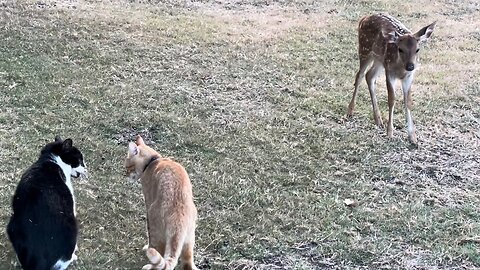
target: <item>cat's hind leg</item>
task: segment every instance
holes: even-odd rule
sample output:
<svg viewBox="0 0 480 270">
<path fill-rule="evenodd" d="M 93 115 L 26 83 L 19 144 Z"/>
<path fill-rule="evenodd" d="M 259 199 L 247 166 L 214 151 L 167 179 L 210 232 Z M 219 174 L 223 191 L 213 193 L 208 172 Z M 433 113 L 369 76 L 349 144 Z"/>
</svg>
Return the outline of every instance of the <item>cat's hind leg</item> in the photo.
<svg viewBox="0 0 480 270">
<path fill-rule="evenodd" d="M 199 269 L 195 266 L 193 252 L 194 242 L 187 242 L 189 243 L 185 243 L 182 251 L 180 259 L 181 261 L 181 270 L 195 270 Z"/>
<path fill-rule="evenodd" d="M 185 233 L 180 233 L 176 232 L 178 233 L 173 234 L 167 241 L 165 248 L 164 259 L 165 257 L 165 270 L 173 270 L 177 266 L 179 258 L 181 254 L 183 246 L 185 239 Z"/>
<path fill-rule="evenodd" d="M 78 250 L 78 246 L 76 243 L 74 250 L 74 252 L 73 251 L 71 259 L 72 261 L 76 261 L 78 260 L 78 256 L 74 253 L 77 252 Z"/>
</svg>

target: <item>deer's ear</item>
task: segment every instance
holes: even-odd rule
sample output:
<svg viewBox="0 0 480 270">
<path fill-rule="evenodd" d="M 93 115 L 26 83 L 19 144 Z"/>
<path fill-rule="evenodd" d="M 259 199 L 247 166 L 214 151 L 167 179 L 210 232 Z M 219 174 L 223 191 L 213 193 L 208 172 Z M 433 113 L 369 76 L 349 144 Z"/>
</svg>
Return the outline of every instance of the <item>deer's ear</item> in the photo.
<svg viewBox="0 0 480 270">
<path fill-rule="evenodd" d="M 391 31 L 389 32 L 382 30 L 382 33 L 385 39 L 388 43 L 396 43 L 399 37 L 398 33 L 395 31 Z"/>
<path fill-rule="evenodd" d="M 421 29 L 416 33 L 414 35 L 418 42 L 421 43 L 427 41 L 430 37 L 433 32 L 436 22 L 433 22 L 433 23 L 429 25 L 424 27 Z"/>
</svg>

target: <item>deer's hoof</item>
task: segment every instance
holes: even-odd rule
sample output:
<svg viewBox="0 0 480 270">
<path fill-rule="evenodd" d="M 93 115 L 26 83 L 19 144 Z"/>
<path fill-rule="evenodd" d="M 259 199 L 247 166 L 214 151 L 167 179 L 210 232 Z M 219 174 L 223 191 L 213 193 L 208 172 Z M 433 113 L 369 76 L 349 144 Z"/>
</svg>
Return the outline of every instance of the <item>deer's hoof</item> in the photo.
<svg viewBox="0 0 480 270">
<path fill-rule="evenodd" d="M 409 140 L 412 148 L 414 149 L 418 149 L 418 142 L 416 138 L 414 137 L 410 137 Z"/>
</svg>

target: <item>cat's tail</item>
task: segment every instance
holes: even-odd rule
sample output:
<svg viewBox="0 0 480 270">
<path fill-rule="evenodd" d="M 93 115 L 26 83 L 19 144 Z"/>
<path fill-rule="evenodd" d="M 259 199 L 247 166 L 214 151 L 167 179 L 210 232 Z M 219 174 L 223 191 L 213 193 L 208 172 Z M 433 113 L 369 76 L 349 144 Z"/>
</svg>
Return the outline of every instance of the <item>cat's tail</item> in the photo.
<svg viewBox="0 0 480 270">
<path fill-rule="evenodd" d="M 142 267 L 142 270 L 160 269 L 164 269 L 165 267 L 165 261 L 164 259 L 155 248 L 149 248 L 146 250 L 146 254 L 150 262 L 150 264 L 148 264 Z"/>
</svg>

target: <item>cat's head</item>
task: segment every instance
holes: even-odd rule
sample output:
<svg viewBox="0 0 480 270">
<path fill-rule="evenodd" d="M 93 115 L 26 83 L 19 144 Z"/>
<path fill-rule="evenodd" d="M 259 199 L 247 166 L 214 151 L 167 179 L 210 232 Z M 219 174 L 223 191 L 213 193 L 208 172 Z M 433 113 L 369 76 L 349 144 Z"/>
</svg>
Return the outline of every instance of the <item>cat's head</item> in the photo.
<svg viewBox="0 0 480 270">
<path fill-rule="evenodd" d="M 142 137 L 138 135 L 135 142 L 129 142 L 128 147 L 127 156 L 125 160 L 126 175 L 132 180 L 138 180 L 145 169 L 145 167 L 148 162 L 152 157 L 152 156 L 156 154 L 155 151 L 146 145 Z"/>
<path fill-rule="evenodd" d="M 73 145 L 73 141 L 69 138 L 63 141 L 60 136 L 57 135 L 54 142 L 48 144 L 41 150 L 41 155 L 45 154 L 52 155 L 59 165 L 63 168 L 62 166 L 66 166 L 72 177 L 78 177 L 87 175 L 87 171 L 82 153 Z"/>
</svg>

